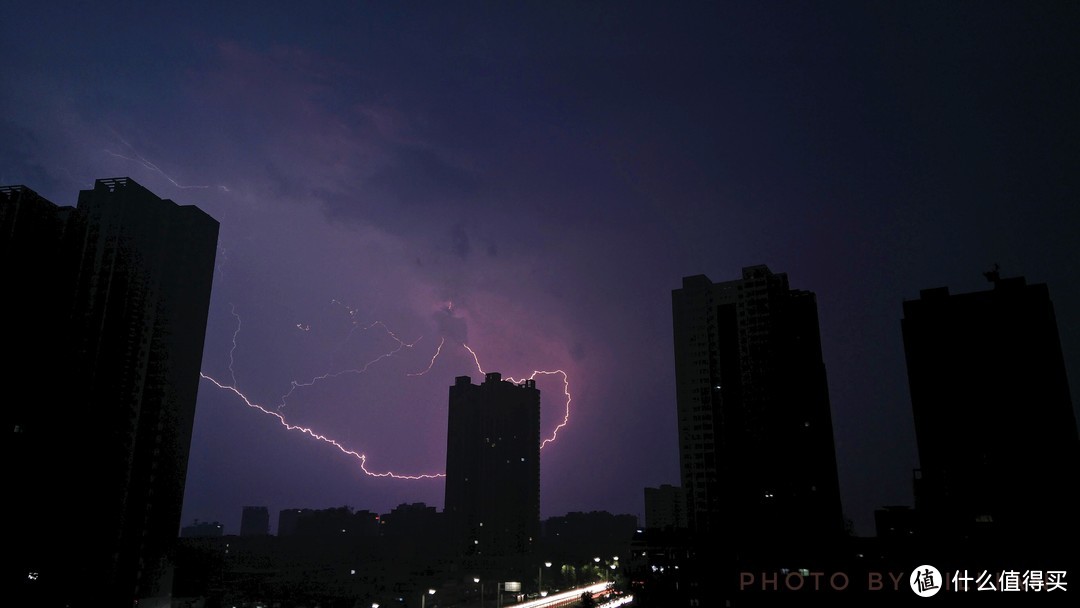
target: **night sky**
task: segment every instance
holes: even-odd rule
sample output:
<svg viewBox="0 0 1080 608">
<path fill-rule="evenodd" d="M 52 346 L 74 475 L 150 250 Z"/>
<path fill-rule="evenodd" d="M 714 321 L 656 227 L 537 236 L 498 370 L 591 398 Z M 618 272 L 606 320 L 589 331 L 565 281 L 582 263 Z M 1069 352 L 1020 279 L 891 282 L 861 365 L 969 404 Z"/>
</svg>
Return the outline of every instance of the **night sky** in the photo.
<svg viewBox="0 0 1080 608">
<path fill-rule="evenodd" d="M 715 281 L 738 278 L 743 266 L 763 264 L 817 295 L 845 513 L 868 535 L 875 506 L 912 503 L 911 471 L 918 463 L 900 331 L 901 303 L 928 287 L 949 286 L 954 293 L 990 288 L 981 273 L 1000 263 L 1002 274 L 1050 284 L 1073 394 L 1080 385 L 1080 8 L 1077 2 L 828 2 L 697 3 L 559 2 L 508 3 L 192 2 L 155 7 L 133 2 L 7 3 L 0 45 L 0 184 L 23 184 L 67 206 L 97 178 L 129 176 L 164 198 L 199 206 L 222 223 L 202 370 L 257 403 L 367 456 L 367 470 L 415 475 L 444 471 L 448 388 L 459 374 L 481 379 L 467 343 L 485 370 L 520 377 L 536 370 L 566 370 L 571 396 L 569 423 L 542 452 L 542 517 L 595 509 L 643 515 L 643 487 L 679 483 L 670 294 L 686 275 L 705 274 Z M 405 501 L 442 507 L 443 482 L 367 477 L 356 458 L 294 430 L 205 379 L 201 384 L 182 521 L 217 520 L 237 534 L 243 504 L 281 508 L 342 506 L 385 512 Z M 549 437 L 566 413 L 561 376 L 540 376 L 543 435 Z"/>
</svg>

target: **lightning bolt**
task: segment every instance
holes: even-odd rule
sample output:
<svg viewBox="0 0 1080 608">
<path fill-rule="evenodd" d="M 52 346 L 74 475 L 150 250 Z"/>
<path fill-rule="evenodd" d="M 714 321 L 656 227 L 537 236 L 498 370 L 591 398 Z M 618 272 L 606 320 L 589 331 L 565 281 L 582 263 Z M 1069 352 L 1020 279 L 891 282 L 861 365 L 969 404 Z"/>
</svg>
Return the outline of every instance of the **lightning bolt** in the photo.
<svg viewBox="0 0 1080 608">
<path fill-rule="evenodd" d="M 282 395 L 278 408 L 280 412 L 286 405 L 287 401 L 297 389 L 313 386 L 321 381 L 346 375 L 357 375 L 366 373 L 371 366 L 382 360 L 395 355 L 406 348 L 411 348 L 422 339 L 422 335 L 411 343 L 403 341 L 381 321 L 377 321 L 361 326 L 356 320 L 356 310 L 337 300 L 332 300 L 332 303 L 339 304 L 347 310 L 353 325 L 342 345 L 347 344 L 356 330 L 366 331 L 377 326 L 382 328 L 397 344 L 396 348 L 379 356 L 360 367 L 341 370 L 320 375 L 303 382 L 295 380 L 291 381 L 289 391 Z M 304 331 L 308 331 L 309 327 L 298 324 L 297 327 Z"/>
<path fill-rule="evenodd" d="M 229 352 L 229 363 L 228 367 L 234 387 L 237 383 L 234 368 L 234 358 L 237 347 L 237 338 L 241 328 L 241 319 L 235 309 L 235 305 L 230 302 L 231 313 L 236 319 L 237 324 L 232 337 L 232 345 Z"/>
<path fill-rule="evenodd" d="M 372 477 L 386 477 L 404 480 L 411 480 L 432 479 L 445 477 L 444 473 L 411 475 L 402 475 L 391 471 L 379 472 L 370 471 L 367 467 L 367 455 L 347 448 L 334 439 L 314 431 L 308 427 L 288 423 L 282 414 L 268 409 L 252 401 L 238 389 L 234 386 L 225 384 L 204 373 L 200 372 L 200 377 L 212 383 L 219 388 L 233 393 L 237 396 L 249 407 L 276 418 L 282 426 L 291 431 L 299 431 L 313 438 L 331 445 L 338 449 L 342 453 L 353 457 L 360 461 L 360 467 L 363 473 Z"/>
<path fill-rule="evenodd" d="M 159 167 L 154 163 L 150 161 L 137 152 L 134 147 L 114 130 L 110 129 L 115 137 L 127 147 L 134 156 L 127 156 L 108 149 L 102 151 L 112 156 L 140 164 L 145 168 L 157 173 L 166 179 L 178 189 L 210 189 L 211 187 L 207 185 L 185 185 L 181 184 L 167 174 Z M 225 192 L 230 192 L 229 188 L 220 184 L 217 188 Z"/>
<path fill-rule="evenodd" d="M 404 480 L 419 480 L 445 477 L 445 473 L 428 473 L 413 475 L 401 474 L 390 471 L 377 472 L 367 469 L 367 455 L 346 447 L 336 440 L 305 426 L 289 423 L 281 412 L 289 396 L 300 388 L 311 386 L 323 380 L 347 374 L 364 374 L 370 366 L 407 348 L 412 348 L 421 338 L 411 343 L 403 342 L 381 320 L 364 325 L 355 322 L 355 310 L 342 303 L 354 321 L 348 337 L 358 328 L 364 331 L 379 326 L 398 343 L 396 348 L 370 361 L 362 367 L 323 374 L 305 382 L 292 381 L 290 389 L 282 398 L 276 412 L 255 402 L 239 389 L 234 368 L 235 357 L 242 320 L 232 304 L 230 313 L 236 318 L 237 324 L 232 336 L 228 367 L 232 384 L 227 384 L 200 371 L 200 377 L 212 383 L 220 389 L 231 392 L 241 399 L 248 407 L 275 418 L 287 430 L 300 432 L 336 448 L 341 452 L 360 461 L 360 469 L 366 475 L 373 477 L 385 477 Z M 540 449 L 556 440 L 558 432 L 568 424 L 572 397 L 570 392 L 568 376 L 564 370 L 534 370 L 527 379 L 533 380 L 539 375 L 562 375 L 563 391 L 566 398 L 565 411 L 562 422 L 556 426 L 551 435 L 540 443 Z M 442 351 L 446 340 L 442 338 L 426 369 L 405 375 L 409 376 L 420 376 L 429 372 Z M 464 342 L 463 347 L 470 353 L 480 373 L 485 374 L 476 352 Z M 520 383 L 526 380 L 507 377 L 508 382 Z"/>
<path fill-rule="evenodd" d="M 361 469 L 364 474 L 373 477 L 386 477 L 405 480 L 412 480 L 431 479 L 445 477 L 443 473 L 411 475 L 402 475 L 391 471 L 379 472 L 370 471 L 367 467 L 367 455 L 347 448 L 334 439 L 301 425 L 290 424 L 281 413 L 269 410 L 253 401 L 238 389 L 234 368 L 235 354 L 237 347 L 237 340 L 241 327 L 241 318 L 235 310 L 235 306 L 231 304 L 231 314 L 236 318 L 237 324 L 232 337 L 232 344 L 229 354 L 229 363 L 228 367 L 232 381 L 231 385 L 222 382 L 200 371 L 200 377 L 212 383 L 219 388 L 233 393 L 237 396 L 249 407 L 276 418 L 282 426 L 291 431 L 298 431 L 320 441 L 330 444 L 343 453 L 359 460 Z M 298 383 L 294 382 L 289 394 L 296 388 Z M 388 333 L 396 338 L 393 333 L 386 329 Z M 377 322 L 370 325 L 369 327 L 382 323 Z M 399 346 L 398 351 L 404 346 Z M 312 381 L 307 387 L 316 381 Z"/>
<path fill-rule="evenodd" d="M 558 431 L 568 424 L 570 413 L 570 406 L 572 398 L 569 388 L 569 384 L 568 377 L 565 371 L 560 369 L 551 371 L 541 370 L 534 370 L 528 378 L 516 379 L 508 376 L 506 380 L 513 383 L 518 384 L 527 379 L 531 380 L 535 379 L 537 375 L 561 375 L 563 380 L 564 390 L 564 396 L 566 397 L 565 410 L 562 422 L 556 426 L 549 438 L 544 439 L 541 443 L 540 448 L 543 449 L 547 444 L 555 441 L 557 437 Z M 466 344 L 461 345 L 472 355 L 477 368 L 481 374 L 486 374 L 481 366 L 476 352 Z"/>
<path fill-rule="evenodd" d="M 230 312 L 236 319 L 237 324 L 232 336 L 228 367 L 232 384 L 227 384 L 200 371 L 200 377 L 221 389 L 231 392 L 241 399 L 246 406 L 276 419 L 287 430 L 300 432 L 312 438 L 333 446 L 341 452 L 358 460 L 362 471 L 366 476 L 407 480 L 435 479 L 445 477 L 445 473 L 428 473 L 413 475 L 400 474 L 392 471 L 377 472 L 367 469 L 367 456 L 360 452 L 347 448 L 336 440 L 305 426 L 289 423 L 280 411 L 284 408 L 289 397 L 298 389 L 312 386 L 320 381 L 348 374 L 363 374 L 373 365 L 384 359 L 395 355 L 406 348 L 411 348 L 421 340 L 422 336 L 410 343 L 403 341 L 380 320 L 364 325 L 357 321 L 357 310 L 338 300 L 331 300 L 347 310 L 352 326 L 342 345 L 346 345 L 358 328 L 363 331 L 379 326 L 398 344 L 396 348 L 375 358 L 361 367 L 323 374 L 305 382 L 291 381 L 289 391 L 282 395 L 278 411 L 271 410 L 253 401 L 239 389 L 234 366 L 242 322 L 234 304 L 230 304 Z M 211 189 L 209 185 L 186 185 L 178 182 L 157 165 L 143 156 L 126 140 L 114 130 L 110 129 L 114 135 L 130 152 L 122 154 L 109 149 L 102 150 L 108 155 L 139 164 L 144 168 L 158 174 L 178 189 Z M 527 379 L 534 379 L 538 375 L 551 375 L 558 374 L 562 376 L 566 401 L 563 421 L 555 427 L 550 437 L 542 441 L 540 448 L 555 440 L 559 430 L 566 426 L 569 420 L 571 397 L 567 374 L 562 370 L 547 371 L 535 370 Z M 425 370 L 406 374 L 411 377 L 425 375 L 431 370 L 442 351 L 446 340 L 444 336 L 440 341 Z M 228 258 L 226 248 L 220 248 L 221 259 L 215 268 L 220 279 L 224 279 L 223 265 Z M 480 373 L 485 374 L 473 349 L 463 343 L 463 347 L 471 354 Z M 310 331 L 310 325 L 297 323 L 297 328 L 303 331 Z M 217 185 L 218 190 L 232 192 L 225 185 Z M 447 311 L 453 311 L 453 302 L 449 301 L 446 306 Z M 509 382 L 519 383 L 523 381 L 508 377 Z"/>
<path fill-rule="evenodd" d="M 426 369 L 420 372 L 409 373 L 405 375 L 412 377 L 415 376 L 420 376 L 424 375 L 429 372 L 432 368 L 436 360 L 440 354 L 443 347 L 445 343 L 445 337 L 441 339 L 436 351 L 432 357 L 428 366 Z"/>
</svg>

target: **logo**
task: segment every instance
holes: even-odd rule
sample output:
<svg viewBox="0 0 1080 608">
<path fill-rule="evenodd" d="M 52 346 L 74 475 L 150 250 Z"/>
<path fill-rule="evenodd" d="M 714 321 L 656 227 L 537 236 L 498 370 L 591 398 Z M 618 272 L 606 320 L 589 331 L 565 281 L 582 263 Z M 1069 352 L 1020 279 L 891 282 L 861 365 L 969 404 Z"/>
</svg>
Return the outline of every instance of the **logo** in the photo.
<svg viewBox="0 0 1080 608">
<path fill-rule="evenodd" d="M 932 566 L 928 565 L 922 565 L 915 569 L 911 575 L 909 581 L 912 591 L 917 595 L 921 597 L 929 597 L 935 595 L 942 587 L 944 581 L 940 572 Z"/>
</svg>

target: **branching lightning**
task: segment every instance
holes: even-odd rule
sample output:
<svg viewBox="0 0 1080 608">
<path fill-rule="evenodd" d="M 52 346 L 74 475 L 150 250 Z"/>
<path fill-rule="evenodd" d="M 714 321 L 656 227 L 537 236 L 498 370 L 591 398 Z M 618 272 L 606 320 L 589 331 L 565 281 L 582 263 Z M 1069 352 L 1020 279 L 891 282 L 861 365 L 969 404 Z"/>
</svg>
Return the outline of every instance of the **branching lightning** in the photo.
<svg viewBox="0 0 1080 608">
<path fill-rule="evenodd" d="M 550 437 L 545 439 L 541 443 L 540 448 L 542 449 L 549 443 L 554 442 L 557 437 L 558 431 L 568 424 L 570 412 L 570 405 L 572 398 L 569 389 L 568 377 L 565 371 L 560 369 L 551 371 L 541 370 L 534 370 L 528 378 L 516 379 L 508 376 L 506 380 L 513 383 L 520 383 L 527 379 L 532 380 L 538 375 L 561 375 L 563 379 L 564 389 L 564 394 L 566 398 L 565 411 L 563 419 L 561 423 L 555 427 Z M 478 357 L 475 351 L 466 344 L 461 344 L 472 356 L 478 370 L 481 374 L 487 374 L 480 365 Z"/>
<path fill-rule="evenodd" d="M 443 473 L 408 475 L 399 474 L 391 471 L 375 472 L 368 470 L 366 465 L 367 455 L 347 448 L 334 439 L 316 432 L 310 428 L 289 423 L 281 413 L 269 410 L 253 401 L 238 389 L 234 368 L 235 352 L 237 345 L 237 339 L 241 326 L 241 318 L 231 304 L 231 312 L 238 322 L 232 337 L 232 344 L 229 354 L 229 370 L 232 381 L 231 385 L 225 384 L 200 371 L 200 377 L 211 382 L 219 388 L 230 391 L 236 395 L 249 407 L 276 418 L 282 426 L 291 431 L 298 431 L 320 441 L 330 444 L 346 455 L 352 456 L 360 461 L 360 467 L 364 474 L 373 477 L 386 477 L 405 480 L 411 480 L 432 479 L 446 477 Z M 299 386 L 309 386 L 318 380 L 314 380 L 310 383 L 300 384 L 294 381 L 293 386 L 287 396 Z M 404 347 L 405 343 L 398 340 L 399 344 L 398 350 Z M 388 334 L 396 338 L 392 332 L 384 327 Z M 377 322 L 370 325 L 370 327 L 381 323 Z"/>
<path fill-rule="evenodd" d="M 353 457 L 360 461 L 360 467 L 364 474 L 374 477 L 387 477 L 396 479 L 409 480 L 431 479 L 445 477 L 442 473 L 431 474 L 405 475 L 395 473 L 391 471 L 375 472 L 368 470 L 366 466 L 366 455 L 345 447 L 335 440 L 303 426 L 288 423 L 280 413 L 267 409 L 251 400 L 234 386 L 224 384 L 200 371 L 200 377 L 211 382 L 219 388 L 233 392 L 249 407 L 276 418 L 282 426 L 289 430 L 301 432 L 317 440 L 330 444 L 345 454 Z"/>
<path fill-rule="evenodd" d="M 346 375 L 357 375 L 366 373 L 371 366 L 382 360 L 395 355 L 406 348 L 411 348 L 422 339 L 422 336 L 410 343 L 403 341 L 381 321 L 377 321 L 361 326 L 356 320 L 356 310 L 337 300 L 331 301 L 347 309 L 353 326 L 345 340 L 346 344 L 358 328 L 363 332 L 378 326 L 398 344 L 396 348 L 379 356 L 360 367 L 347 369 L 326 373 L 303 382 L 295 380 L 291 381 L 289 391 L 282 395 L 278 409 L 279 413 L 285 406 L 288 399 L 297 389 L 310 387 L 326 379 L 335 378 Z M 298 324 L 298 328 L 307 332 L 311 327 Z"/>
<path fill-rule="evenodd" d="M 429 364 L 426 369 L 420 372 L 409 373 L 405 375 L 412 377 L 415 376 L 420 376 L 424 375 L 430 371 L 434 365 L 436 360 L 440 354 L 445 343 L 445 337 L 441 339 L 436 351 L 432 357 Z"/>
<path fill-rule="evenodd" d="M 255 402 L 239 389 L 234 368 L 235 358 L 242 321 L 234 305 L 230 305 L 231 314 L 236 318 L 236 328 L 233 333 L 229 356 L 228 368 L 232 384 L 227 384 L 201 372 L 201 377 L 221 389 L 232 392 L 249 407 L 276 418 L 281 425 L 288 430 L 301 432 L 313 438 L 333 446 L 343 453 L 359 460 L 361 471 L 370 477 L 385 477 L 404 480 L 419 480 L 445 477 L 445 473 L 402 474 L 391 471 L 376 472 L 368 469 L 366 454 L 347 448 L 336 440 L 305 426 L 289 423 L 281 412 L 290 396 L 298 389 L 311 386 L 323 380 L 349 374 L 363 374 L 374 364 L 407 348 L 412 348 L 422 337 L 410 343 L 403 341 L 380 320 L 363 325 L 356 322 L 356 310 L 334 299 L 334 302 L 346 308 L 353 323 L 346 341 L 358 329 L 365 331 L 378 326 L 397 342 L 396 348 L 377 357 L 361 367 L 323 374 L 305 382 L 291 381 L 289 391 L 283 395 L 276 412 Z M 539 375 L 562 375 L 563 391 L 566 398 L 565 411 L 562 422 L 555 427 L 550 437 L 543 439 L 540 445 L 541 449 L 556 439 L 559 430 L 568 425 L 572 398 L 566 371 L 560 370 L 535 370 L 528 378 L 518 379 L 507 377 L 509 382 L 520 383 L 527 379 L 533 380 Z M 442 352 L 446 340 L 445 336 L 440 341 L 426 369 L 406 374 L 406 376 L 422 376 L 429 372 Z M 480 373 L 485 374 L 476 352 L 466 344 L 461 345 L 470 353 Z M 308 326 L 297 326 L 306 331 Z"/>
</svg>

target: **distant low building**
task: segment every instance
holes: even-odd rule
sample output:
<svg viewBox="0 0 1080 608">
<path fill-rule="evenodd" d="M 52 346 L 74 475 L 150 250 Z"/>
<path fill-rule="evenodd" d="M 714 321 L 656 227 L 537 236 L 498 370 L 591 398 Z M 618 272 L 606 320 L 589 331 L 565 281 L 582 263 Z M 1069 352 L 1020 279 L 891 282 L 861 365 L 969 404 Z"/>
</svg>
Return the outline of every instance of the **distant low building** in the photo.
<svg viewBox="0 0 1080 608">
<path fill-rule="evenodd" d="M 284 509 L 279 512 L 279 518 L 277 532 L 278 537 L 287 537 L 295 534 L 299 520 L 306 514 L 312 513 L 313 509 L 304 509 L 292 508 L 290 509 Z"/>
<path fill-rule="evenodd" d="M 224 536 L 224 526 L 219 522 L 202 522 L 195 520 L 192 524 L 181 528 L 180 538 L 215 538 Z"/>
<path fill-rule="evenodd" d="M 542 550 L 557 560 L 600 557 L 604 560 L 609 560 L 617 556 L 624 558 L 628 555 L 630 544 L 637 529 L 637 516 L 630 514 L 614 514 L 604 511 L 570 512 L 563 516 L 551 517 L 542 522 Z"/>
<path fill-rule="evenodd" d="M 686 495 L 681 487 L 664 484 L 657 488 L 646 487 L 644 491 L 645 513 L 645 525 L 646 529 L 663 530 L 676 530 L 688 528 L 688 521 Z"/>
<path fill-rule="evenodd" d="M 278 526 L 284 525 L 285 533 L 279 527 L 279 536 L 289 536 L 305 539 L 336 539 L 372 538 L 379 535 L 379 515 L 366 510 L 354 511 L 348 506 L 323 509 L 292 509 L 282 511 Z"/>
</svg>

